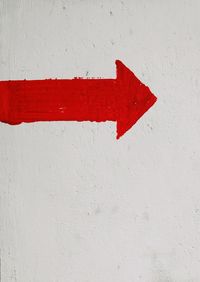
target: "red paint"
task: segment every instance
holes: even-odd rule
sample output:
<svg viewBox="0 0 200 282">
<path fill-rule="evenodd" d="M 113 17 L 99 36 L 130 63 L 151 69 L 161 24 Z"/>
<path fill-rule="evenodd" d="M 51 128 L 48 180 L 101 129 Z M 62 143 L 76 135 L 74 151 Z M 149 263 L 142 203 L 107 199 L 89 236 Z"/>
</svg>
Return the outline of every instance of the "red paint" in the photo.
<svg viewBox="0 0 200 282">
<path fill-rule="evenodd" d="M 153 95 L 148 87 L 141 83 L 131 71 L 121 62 L 117 59 L 116 63 L 117 69 L 117 75 L 116 79 L 60 79 L 35 80 L 29 81 L 24 80 L 16 81 L 0 81 L 0 121 L 13 125 L 25 122 L 48 121 L 94 121 L 98 122 L 111 121 L 117 122 L 117 138 L 119 138 L 136 123 L 139 118 L 156 102 L 157 98 Z"/>
</svg>

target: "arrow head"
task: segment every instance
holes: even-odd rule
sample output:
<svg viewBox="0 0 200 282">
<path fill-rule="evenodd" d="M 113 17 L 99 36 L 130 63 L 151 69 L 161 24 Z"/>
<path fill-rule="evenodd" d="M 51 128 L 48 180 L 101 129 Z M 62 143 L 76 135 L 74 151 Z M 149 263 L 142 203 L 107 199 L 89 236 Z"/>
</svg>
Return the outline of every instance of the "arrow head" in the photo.
<svg viewBox="0 0 200 282">
<path fill-rule="evenodd" d="M 117 139 L 118 139 L 129 130 L 146 111 L 156 102 L 157 98 L 153 94 L 148 87 L 143 84 L 121 61 L 117 60 L 116 62 L 117 72 L 117 85 L 119 93 L 118 111 L 117 126 Z"/>
</svg>

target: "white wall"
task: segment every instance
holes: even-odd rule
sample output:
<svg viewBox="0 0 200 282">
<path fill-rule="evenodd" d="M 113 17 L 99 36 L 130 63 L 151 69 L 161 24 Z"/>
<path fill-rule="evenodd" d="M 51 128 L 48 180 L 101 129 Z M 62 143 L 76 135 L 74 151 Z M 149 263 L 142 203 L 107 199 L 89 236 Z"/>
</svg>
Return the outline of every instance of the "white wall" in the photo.
<svg viewBox="0 0 200 282">
<path fill-rule="evenodd" d="M 152 91 L 158 97 L 158 101 L 133 128 L 117 142 L 115 138 L 115 123 L 86 123 L 65 122 L 26 124 L 14 127 L 0 123 L 0 181 L 1 203 L 0 213 L 1 265 L 1 282 L 200 282 L 200 276 L 200 112 L 200 20 L 199 16 L 200 0 L 122 0 L 65 0 L 0 0 L 0 80 L 15 79 L 68 78 L 76 76 L 103 77 L 115 77 L 115 59 L 121 59 Z"/>
</svg>

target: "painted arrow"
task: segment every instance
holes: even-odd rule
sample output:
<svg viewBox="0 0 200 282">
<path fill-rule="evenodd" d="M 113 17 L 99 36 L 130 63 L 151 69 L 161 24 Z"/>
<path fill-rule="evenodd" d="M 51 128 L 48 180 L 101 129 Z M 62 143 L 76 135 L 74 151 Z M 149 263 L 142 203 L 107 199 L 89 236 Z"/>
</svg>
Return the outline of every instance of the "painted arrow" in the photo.
<svg viewBox="0 0 200 282">
<path fill-rule="evenodd" d="M 116 74 L 116 79 L 85 79 L 81 78 L 67 79 L 26 80 L 10 81 L 0 81 L 0 121 L 11 125 L 15 125 L 24 122 L 49 121 L 90 121 L 101 122 L 110 121 L 117 122 L 117 139 L 119 138 L 134 125 L 139 118 L 156 102 L 157 98 L 151 93 L 150 89 L 141 82 L 121 61 L 117 60 L 116 65 L 117 69 Z"/>
</svg>

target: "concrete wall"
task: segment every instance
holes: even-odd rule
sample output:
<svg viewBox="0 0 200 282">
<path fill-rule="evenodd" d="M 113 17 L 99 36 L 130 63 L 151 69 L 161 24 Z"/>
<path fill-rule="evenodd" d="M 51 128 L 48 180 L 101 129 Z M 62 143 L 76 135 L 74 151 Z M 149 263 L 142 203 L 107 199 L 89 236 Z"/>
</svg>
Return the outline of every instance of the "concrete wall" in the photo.
<svg viewBox="0 0 200 282">
<path fill-rule="evenodd" d="M 1 271 L 1 282 L 200 282 L 200 84 L 199 80 L 200 74 L 200 0 L 121 0 L 62 0 L 0 0 L 0 80 L 17 79 L 68 78 L 76 76 L 101 77 L 115 77 L 115 59 L 121 59 L 152 91 L 158 97 L 158 101 L 132 129 L 117 142 L 115 138 L 115 124 L 110 122 L 104 123 L 80 123 L 70 122 L 26 124 L 14 127 L 0 123 L 0 185 L 1 205 L 0 209 Z"/>
</svg>

